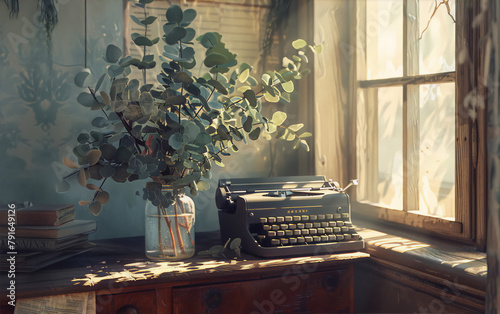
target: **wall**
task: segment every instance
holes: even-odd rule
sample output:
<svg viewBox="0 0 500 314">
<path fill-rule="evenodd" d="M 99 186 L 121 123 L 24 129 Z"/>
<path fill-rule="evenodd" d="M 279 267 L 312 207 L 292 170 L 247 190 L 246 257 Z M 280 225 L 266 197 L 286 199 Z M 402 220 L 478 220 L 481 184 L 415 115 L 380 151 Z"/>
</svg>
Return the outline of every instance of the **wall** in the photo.
<svg viewBox="0 0 500 314">
<path fill-rule="evenodd" d="M 142 190 L 144 182 L 121 184 L 105 183 L 113 198 L 96 218 L 84 207 L 77 204 L 79 200 L 88 200 L 93 194 L 74 183 L 70 191 L 64 194 L 55 193 L 55 184 L 70 171 L 60 162 L 63 157 L 69 157 L 76 142 L 77 135 L 83 131 L 90 131 L 90 119 L 99 113 L 90 111 L 77 103 L 76 98 L 80 91 L 73 83 L 74 75 L 87 66 L 95 73 L 102 73 L 106 64 L 102 58 L 108 43 L 124 46 L 124 0 L 99 1 L 95 0 L 78 1 L 58 0 L 59 21 L 54 30 L 51 44 L 47 43 L 45 31 L 38 21 L 37 1 L 20 1 L 20 8 L 18 17 L 10 17 L 4 2 L 0 3 L 0 61 L 2 65 L 0 79 L 0 204 L 29 201 L 36 204 L 51 203 L 73 203 L 77 207 L 77 219 L 97 219 L 98 231 L 90 238 L 105 238 L 144 235 L 144 200 L 135 193 Z M 284 150 L 282 145 L 260 141 L 244 148 L 233 158 L 224 160 L 226 167 L 214 172 L 211 183 L 212 188 L 195 198 L 197 206 L 196 231 L 205 231 L 219 229 L 214 198 L 215 187 L 219 178 L 236 177 L 252 177 L 274 175 L 292 175 L 298 172 L 296 153 L 287 153 L 286 158 L 273 158 L 273 153 Z M 244 16 L 245 7 L 233 4 L 212 2 L 211 9 L 203 0 L 198 6 L 208 12 L 215 12 L 227 18 L 239 10 L 241 21 L 256 27 L 250 30 L 261 32 L 261 22 L 251 20 L 266 17 L 263 13 Z M 230 48 L 237 50 L 248 45 L 259 48 L 260 41 L 254 40 L 243 44 L 232 42 Z M 229 36 L 232 41 L 237 39 L 233 28 L 226 27 L 225 31 L 233 31 Z M 262 5 L 265 1 L 245 1 L 246 5 Z M 196 3 L 183 1 L 182 6 L 192 5 L 196 7 Z M 202 21 L 208 21 L 208 16 L 197 16 Z M 224 29 L 210 29 L 220 31 L 224 37 Z M 200 23 L 199 28 L 207 28 Z M 252 61 L 258 63 L 259 57 Z"/>
</svg>

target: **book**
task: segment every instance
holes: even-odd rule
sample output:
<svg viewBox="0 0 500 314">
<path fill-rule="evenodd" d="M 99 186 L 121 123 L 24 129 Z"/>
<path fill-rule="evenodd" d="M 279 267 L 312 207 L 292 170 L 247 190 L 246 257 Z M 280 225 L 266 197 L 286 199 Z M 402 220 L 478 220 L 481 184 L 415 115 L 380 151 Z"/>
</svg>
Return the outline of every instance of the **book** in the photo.
<svg viewBox="0 0 500 314">
<path fill-rule="evenodd" d="M 6 225 L 13 220 L 9 221 L 9 217 L 14 217 L 14 221 L 17 226 L 58 226 L 75 219 L 75 209 L 73 204 L 64 204 L 62 205 L 45 205 L 16 208 L 15 211 L 5 207 L 0 208 L 0 225 Z"/>
<path fill-rule="evenodd" d="M 91 242 L 85 242 L 85 243 L 61 250 L 45 252 L 21 252 L 16 254 L 0 253 L 0 271 L 8 271 L 10 268 L 9 258 L 14 257 L 16 262 L 15 267 L 16 272 L 31 272 L 48 266 L 77 255 L 86 252 L 95 247 L 95 243 Z"/>
<path fill-rule="evenodd" d="M 6 237 L 0 238 L 0 250 L 12 250 L 9 246 L 13 241 L 14 245 L 14 251 L 52 251 L 59 250 L 67 248 L 84 243 L 88 241 L 88 234 L 78 234 L 56 239 L 34 238 L 24 238 L 18 237 L 10 243 Z"/>
<path fill-rule="evenodd" d="M 78 234 L 94 232 L 97 228 L 97 222 L 93 220 L 74 220 L 58 226 L 15 226 L 14 232 L 9 232 L 14 235 L 16 239 L 19 238 L 36 238 L 55 239 Z M 6 226 L 0 226 L 0 234 L 8 234 L 10 227 Z"/>
</svg>

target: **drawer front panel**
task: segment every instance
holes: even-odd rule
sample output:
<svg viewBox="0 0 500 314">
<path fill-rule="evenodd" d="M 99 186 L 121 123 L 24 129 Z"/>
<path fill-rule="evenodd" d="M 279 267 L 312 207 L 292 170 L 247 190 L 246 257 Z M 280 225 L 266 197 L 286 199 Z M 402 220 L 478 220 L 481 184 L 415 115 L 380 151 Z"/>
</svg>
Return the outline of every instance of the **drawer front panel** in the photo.
<svg viewBox="0 0 500 314">
<path fill-rule="evenodd" d="M 111 295 L 100 295 L 96 296 L 96 307 L 97 313 L 104 313 L 108 314 L 115 313 L 121 314 L 122 313 L 131 313 L 152 314 L 156 313 L 156 294 L 154 290 L 135 292 Z"/>
<path fill-rule="evenodd" d="M 281 277 L 250 281 L 192 287 L 177 288 L 173 289 L 173 313 L 272 313 L 276 311 L 283 313 L 325 312 L 332 313 L 337 312 L 341 313 L 352 312 L 353 292 L 352 273 L 350 269 L 343 269 L 325 272 L 311 273 L 304 271 L 294 271 L 292 266 L 289 272 L 285 272 Z"/>
</svg>

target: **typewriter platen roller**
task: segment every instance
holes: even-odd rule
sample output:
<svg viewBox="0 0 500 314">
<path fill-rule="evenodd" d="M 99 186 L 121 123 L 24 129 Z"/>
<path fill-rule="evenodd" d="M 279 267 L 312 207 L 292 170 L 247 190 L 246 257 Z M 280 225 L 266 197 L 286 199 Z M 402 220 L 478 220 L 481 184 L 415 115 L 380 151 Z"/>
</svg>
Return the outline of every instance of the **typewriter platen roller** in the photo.
<svg viewBox="0 0 500 314">
<path fill-rule="evenodd" d="M 229 238 L 241 238 L 243 250 L 255 255 L 263 257 L 276 257 L 302 255 L 327 254 L 339 252 L 356 251 L 364 248 L 364 243 L 351 222 L 351 212 L 349 196 L 337 183 L 327 180 L 322 176 L 299 176 L 297 177 L 285 177 L 220 180 L 216 196 L 216 202 L 219 209 L 219 219 L 221 235 L 223 243 Z"/>
</svg>

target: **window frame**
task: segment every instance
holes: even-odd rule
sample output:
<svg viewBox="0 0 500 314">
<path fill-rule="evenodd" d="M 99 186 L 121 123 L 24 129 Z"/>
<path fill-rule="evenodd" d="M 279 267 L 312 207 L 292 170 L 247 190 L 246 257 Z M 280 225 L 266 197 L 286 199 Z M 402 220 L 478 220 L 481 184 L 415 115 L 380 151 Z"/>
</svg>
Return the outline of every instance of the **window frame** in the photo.
<svg viewBox="0 0 500 314">
<path fill-rule="evenodd" d="M 396 210 L 357 201 L 356 190 L 349 190 L 352 202 L 353 216 L 361 218 L 378 219 L 443 236 L 464 242 L 473 243 L 481 250 L 485 249 L 487 194 L 486 134 L 486 106 L 475 106 L 468 99 L 473 95 L 480 95 L 486 104 L 486 83 L 478 79 L 484 76 L 484 53 L 479 40 L 486 31 L 486 18 L 479 22 L 474 19 L 480 11 L 479 3 L 471 1 L 456 1 L 455 48 L 456 61 L 455 72 L 426 75 L 408 75 L 406 70 L 401 79 L 358 80 L 362 68 L 355 62 L 351 65 L 349 90 L 349 119 L 352 123 L 348 129 L 348 149 L 352 157 L 357 155 L 356 137 L 357 98 L 358 88 L 389 86 L 407 86 L 417 83 L 439 83 L 455 81 L 455 100 L 456 104 L 455 117 L 455 165 L 455 221 L 448 220 L 412 212 Z M 357 33 L 357 11 L 364 6 L 367 0 L 358 0 L 349 2 L 349 11 L 351 19 L 350 36 L 350 45 L 357 48 L 353 60 L 358 60 Z M 357 178 L 357 158 L 351 157 L 348 162 L 347 177 Z M 408 69 L 408 63 L 417 61 L 406 58 L 410 43 L 404 35 L 403 56 L 407 64 L 403 69 Z M 408 114 L 407 109 L 406 88 L 403 88 L 403 118 Z M 404 0 L 403 10 L 412 10 L 416 0 Z M 408 34 L 414 26 L 404 20 L 403 34 Z M 466 56 L 466 62 L 458 62 L 460 53 Z M 404 197 L 404 208 L 408 208 L 408 204 L 413 201 Z M 405 178 L 404 189 L 408 189 L 410 184 Z M 405 131 L 402 138 L 407 138 L 412 135 Z M 477 116 L 474 120 L 470 116 L 471 111 Z M 403 159 L 408 157 L 404 152 Z"/>
</svg>

